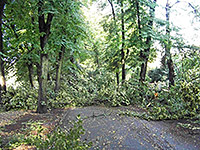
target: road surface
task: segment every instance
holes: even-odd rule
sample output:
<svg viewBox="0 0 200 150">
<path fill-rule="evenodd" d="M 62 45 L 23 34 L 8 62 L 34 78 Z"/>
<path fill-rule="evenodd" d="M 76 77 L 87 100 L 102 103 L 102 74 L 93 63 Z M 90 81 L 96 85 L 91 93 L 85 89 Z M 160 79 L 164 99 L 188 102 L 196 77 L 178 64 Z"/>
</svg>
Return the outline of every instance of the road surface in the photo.
<svg viewBox="0 0 200 150">
<path fill-rule="evenodd" d="M 75 120 L 77 115 L 80 114 L 83 121 L 83 126 L 86 134 L 82 135 L 82 140 L 92 141 L 93 145 L 91 149 L 110 150 L 156 150 L 154 149 L 163 150 L 200 150 L 200 136 L 199 132 L 194 132 L 177 126 L 177 121 L 148 121 L 140 119 L 135 117 L 120 115 L 120 112 L 128 110 L 131 111 L 138 111 L 137 109 L 129 107 L 109 108 L 104 107 L 90 106 L 92 107 L 77 108 L 73 108 L 66 110 L 62 120 L 62 125 L 68 128 L 71 126 L 70 121 Z"/>
</svg>

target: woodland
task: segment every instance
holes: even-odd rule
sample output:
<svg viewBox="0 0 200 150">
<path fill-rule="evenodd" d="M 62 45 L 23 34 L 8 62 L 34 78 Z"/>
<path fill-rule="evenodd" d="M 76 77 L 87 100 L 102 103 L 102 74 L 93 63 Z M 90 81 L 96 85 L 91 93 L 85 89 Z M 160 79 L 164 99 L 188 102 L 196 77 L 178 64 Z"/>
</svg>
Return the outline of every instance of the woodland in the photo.
<svg viewBox="0 0 200 150">
<path fill-rule="evenodd" d="M 200 3 L 196 1 L 196 3 L 179 0 L 169 0 L 163 1 L 164 5 L 160 7 L 157 0 L 62 0 L 0 0 L 0 7 L 0 106 L 0 112 L 6 112 L 20 110 L 32 110 L 40 114 L 44 114 L 56 108 L 79 107 L 98 105 L 109 107 L 115 107 L 126 106 L 139 107 L 145 110 L 145 113 L 137 116 L 148 120 L 174 120 L 191 118 L 200 124 L 200 45 L 194 44 L 190 44 L 180 33 L 180 27 L 174 25 L 172 13 L 177 10 L 175 8 L 183 3 L 187 9 L 186 13 L 191 16 L 193 21 L 191 24 L 200 24 Z M 100 20 L 90 18 L 86 11 L 95 5 L 97 10 L 103 14 Z M 158 8 L 163 10 L 164 14 L 163 19 L 157 18 Z M 159 67 L 151 67 L 151 63 L 160 58 Z M 63 138 L 62 130 L 58 128 L 58 131 L 54 133 L 54 137 L 59 136 Z M 82 133 L 78 127 L 72 134 L 78 135 Z M 89 146 L 77 143 L 77 149 Z M 200 29 L 198 26 L 195 32 L 199 33 Z M 74 140 L 79 139 L 76 137 L 70 137 Z M 81 124 L 81 121 L 76 124 Z"/>
</svg>

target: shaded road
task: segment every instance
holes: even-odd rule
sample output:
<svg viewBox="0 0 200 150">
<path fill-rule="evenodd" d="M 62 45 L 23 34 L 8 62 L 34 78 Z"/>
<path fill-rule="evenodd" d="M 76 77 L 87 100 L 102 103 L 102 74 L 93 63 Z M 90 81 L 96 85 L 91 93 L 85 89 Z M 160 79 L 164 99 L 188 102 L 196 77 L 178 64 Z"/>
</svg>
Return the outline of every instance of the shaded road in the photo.
<svg viewBox="0 0 200 150">
<path fill-rule="evenodd" d="M 137 118 L 126 116 L 119 115 L 120 111 L 128 109 L 129 110 L 135 108 L 126 108 L 124 107 L 120 108 L 116 108 L 96 107 L 92 106 L 90 107 L 78 108 L 68 109 L 65 113 L 63 119 L 63 125 L 69 128 L 70 126 L 70 120 L 74 120 L 79 113 L 83 119 L 83 126 L 86 131 L 85 135 L 82 136 L 82 139 L 85 140 L 92 141 L 93 145 L 92 149 L 118 150 L 146 150 L 144 149 L 152 150 L 156 149 L 163 150 L 200 150 L 200 137 L 199 132 L 195 134 L 177 126 L 177 121 L 148 121 Z"/>
</svg>

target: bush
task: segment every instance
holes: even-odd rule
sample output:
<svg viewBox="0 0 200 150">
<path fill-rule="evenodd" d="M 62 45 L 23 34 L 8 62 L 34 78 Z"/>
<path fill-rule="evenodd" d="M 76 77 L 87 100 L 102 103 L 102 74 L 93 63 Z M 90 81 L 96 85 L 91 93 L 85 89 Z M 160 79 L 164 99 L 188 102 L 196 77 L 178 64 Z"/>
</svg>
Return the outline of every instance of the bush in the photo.
<svg viewBox="0 0 200 150">
<path fill-rule="evenodd" d="M 193 82 L 189 82 L 183 81 L 181 82 L 180 91 L 180 95 L 182 99 L 186 104 L 188 109 L 192 112 L 197 112 L 195 111 L 200 110 L 200 88 L 199 83 Z"/>
<path fill-rule="evenodd" d="M 147 109 L 149 110 L 149 116 L 153 116 L 154 120 L 171 119 L 178 119 L 191 117 L 196 115 L 199 113 L 200 97 L 199 91 L 198 84 L 192 84 L 192 82 L 188 83 L 185 81 L 181 81 L 176 83 L 176 86 L 174 86 L 169 89 L 164 89 L 158 94 L 158 98 L 152 101 Z"/>
<path fill-rule="evenodd" d="M 5 110 L 18 109 L 34 109 L 36 108 L 37 100 L 37 93 L 38 93 L 36 89 L 31 87 L 27 85 L 20 85 L 22 86 L 18 86 L 15 90 L 13 87 L 8 87 L 7 91 L 2 97 L 4 108 Z"/>
<path fill-rule="evenodd" d="M 156 69 L 149 70 L 148 75 L 151 79 L 151 83 L 161 81 L 163 81 L 165 76 L 167 76 L 166 71 L 165 72 L 164 68 L 154 68 Z"/>
</svg>

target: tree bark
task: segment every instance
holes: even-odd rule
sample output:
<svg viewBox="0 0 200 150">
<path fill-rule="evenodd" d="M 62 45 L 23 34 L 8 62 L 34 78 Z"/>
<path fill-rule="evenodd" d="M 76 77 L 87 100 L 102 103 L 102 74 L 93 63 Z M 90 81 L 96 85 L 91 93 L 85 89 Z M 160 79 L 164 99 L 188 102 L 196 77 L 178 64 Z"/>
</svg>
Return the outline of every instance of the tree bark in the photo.
<svg viewBox="0 0 200 150">
<path fill-rule="evenodd" d="M 137 17 L 138 28 L 139 34 L 139 38 L 140 42 L 142 42 L 141 31 L 141 26 L 140 13 L 139 9 L 140 11 L 140 9 L 138 0 L 135 1 L 136 3 Z"/>
<path fill-rule="evenodd" d="M 150 47 L 151 37 L 149 37 L 151 36 L 147 37 L 146 43 L 148 46 L 149 47 L 145 49 L 140 55 L 141 59 L 142 57 L 143 62 L 141 66 L 140 77 L 140 81 L 143 82 L 145 81 L 147 68 L 148 60 L 149 59 Z"/>
<path fill-rule="evenodd" d="M 57 62 L 56 69 L 56 77 L 55 92 L 57 92 L 60 88 L 61 82 L 60 78 L 61 80 L 61 73 L 62 67 L 63 59 L 65 48 L 63 45 L 61 48 L 61 52 L 60 50 L 59 55 Z"/>
<path fill-rule="evenodd" d="M 6 82 L 5 78 L 4 65 L 3 57 L 4 56 L 0 55 L 0 105 L 2 102 L 2 93 L 3 91 L 6 92 Z M 4 52 L 3 49 L 3 38 L 2 25 L 3 21 L 2 20 L 4 8 L 6 1 L 7 0 L 1 0 L 0 3 L 0 53 L 4 54 L 2 53 Z"/>
<path fill-rule="evenodd" d="M 170 15 L 170 8 L 171 8 L 169 4 L 169 1 L 167 0 L 166 6 L 165 10 L 166 8 L 166 23 L 167 21 L 166 32 L 167 38 L 168 38 L 165 44 L 165 55 L 167 60 L 168 72 L 169 83 L 169 87 L 174 86 L 174 76 L 175 78 L 174 70 L 173 61 L 171 57 L 171 51 L 170 53 L 171 48 L 170 33 L 170 27 L 169 23 Z"/>
<path fill-rule="evenodd" d="M 2 0 L 0 3 L 0 51 L 3 55 L 4 52 L 3 47 L 3 38 L 2 25 L 3 21 L 2 20 L 4 8 L 6 1 L 7 0 Z M 0 85 L 1 91 L 2 89 L 5 93 L 6 91 L 6 82 L 4 68 L 4 62 L 3 57 L 4 56 L 0 55 L 0 81 L 1 87 Z"/>
<path fill-rule="evenodd" d="M 37 112 L 40 113 L 46 113 L 47 111 L 47 91 L 46 93 L 47 86 L 48 70 L 48 55 L 46 54 L 41 54 L 40 59 L 40 65 L 38 67 L 38 80 L 39 84 L 38 99 L 38 103 Z"/>
<path fill-rule="evenodd" d="M 115 17 L 115 12 L 114 7 L 112 1 L 113 0 L 108 0 L 109 4 L 110 3 L 112 11 L 113 18 L 114 22 L 116 20 Z"/>
<path fill-rule="evenodd" d="M 45 23 L 45 17 L 42 9 L 43 5 L 43 0 L 39 0 L 38 9 L 38 14 L 39 28 L 39 32 L 41 33 L 45 33 L 41 36 L 40 37 L 40 45 L 41 49 L 40 56 L 40 65 L 39 63 L 37 67 L 39 87 L 38 94 L 38 101 L 37 112 L 40 113 L 46 113 L 47 111 L 47 106 L 46 89 L 48 77 L 48 54 L 43 54 L 44 52 L 44 48 L 47 42 L 48 38 L 50 34 L 50 30 L 51 24 L 53 18 L 53 14 L 52 13 L 48 13 L 48 15 Z"/>
<path fill-rule="evenodd" d="M 174 86 L 174 78 L 175 76 L 174 71 L 174 67 L 173 62 L 171 56 L 170 57 L 167 61 L 167 63 L 169 71 L 169 87 Z"/>
<path fill-rule="evenodd" d="M 140 57 L 142 60 L 143 61 L 141 66 L 140 77 L 140 82 L 144 82 L 146 77 L 147 65 L 149 57 L 149 56 L 151 45 L 152 38 L 150 34 L 149 34 L 146 40 L 145 45 L 146 43 L 147 48 L 143 49 L 145 50 L 140 52 Z M 153 3 L 155 5 L 151 5 L 150 10 L 150 17 L 148 23 L 149 30 L 152 30 L 153 26 L 153 20 L 155 16 L 155 9 L 157 0 L 154 0 Z"/>
<path fill-rule="evenodd" d="M 121 23 L 122 37 L 122 41 L 121 56 L 122 70 L 122 85 L 124 82 L 126 77 L 126 73 L 125 70 L 126 72 L 125 67 L 125 54 L 124 50 L 125 44 L 125 29 L 124 18 L 124 14 L 123 1 L 121 1 Z"/>
<path fill-rule="evenodd" d="M 27 63 L 28 71 L 29 77 L 29 81 L 32 88 L 34 87 L 33 80 L 33 64 L 31 63 Z"/>
<path fill-rule="evenodd" d="M 113 19 L 116 27 L 116 17 L 114 8 L 112 0 L 108 0 L 108 1 L 110 4 L 112 11 Z M 119 81 L 120 83 L 119 78 L 119 69 L 118 65 L 115 66 L 116 68 L 115 67 L 116 71 L 116 77 L 117 85 L 119 85 Z M 118 35 L 117 31 L 116 34 Z"/>
<path fill-rule="evenodd" d="M 144 63 L 141 64 L 140 79 L 141 82 L 145 81 L 146 72 L 147 68 L 147 64 L 148 60 L 145 56 L 141 50 L 140 54 L 140 58 L 142 58 L 144 62 Z M 141 27 L 140 12 L 140 5 L 138 0 L 134 1 L 136 2 L 137 19 L 138 29 L 139 34 L 139 38 L 140 42 L 142 42 L 141 31 Z M 148 49 L 145 50 L 148 51 Z"/>
</svg>

